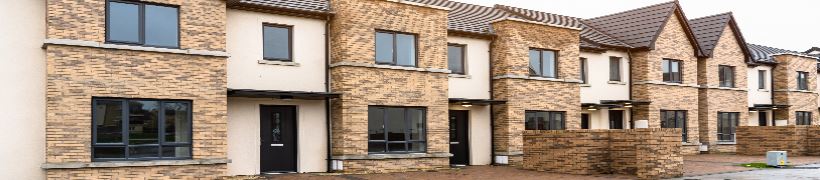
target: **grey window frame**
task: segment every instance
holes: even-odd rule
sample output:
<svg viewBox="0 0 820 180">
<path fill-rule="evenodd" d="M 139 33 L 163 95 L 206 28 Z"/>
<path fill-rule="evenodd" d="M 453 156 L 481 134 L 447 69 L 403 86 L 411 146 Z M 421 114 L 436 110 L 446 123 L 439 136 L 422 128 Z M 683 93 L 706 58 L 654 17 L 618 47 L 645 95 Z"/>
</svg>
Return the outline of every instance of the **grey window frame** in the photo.
<svg viewBox="0 0 820 180">
<path fill-rule="evenodd" d="M 720 65 L 718 66 L 719 70 L 719 73 L 718 71 L 719 77 L 719 86 L 722 87 L 735 87 L 735 68 L 734 66 Z"/>
<path fill-rule="evenodd" d="M 766 77 L 767 71 L 765 70 L 758 70 L 758 89 L 766 89 Z"/>
<path fill-rule="evenodd" d="M 683 78 L 684 74 L 683 69 L 683 61 L 674 59 L 662 59 L 662 61 L 661 65 L 663 65 L 663 61 L 668 61 L 669 76 L 669 79 L 666 79 L 666 76 L 663 76 L 664 72 L 662 70 L 663 81 L 663 82 L 672 83 L 683 83 Z M 677 77 L 676 78 L 672 72 L 673 70 L 673 63 L 677 63 L 678 65 L 678 69 L 677 69 L 679 76 Z"/>
<path fill-rule="evenodd" d="M 119 161 L 135 161 L 158 160 L 184 160 L 193 158 L 193 109 L 193 101 L 189 100 L 175 99 L 162 99 L 140 98 L 95 97 L 92 97 L 91 113 L 92 117 L 91 126 L 92 130 L 91 145 L 91 156 L 92 162 Z M 157 135 L 158 139 L 156 144 L 129 145 L 129 101 L 158 101 L 160 109 L 158 113 L 157 127 L 158 131 Z M 96 116 L 97 101 L 120 101 L 122 104 L 122 142 L 118 143 L 97 143 L 97 136 Z M 188 117 L 189 121 L 188 124 L 190 131 L 188 135 L 189 139 L 185 142 L 165 142 L 165 103 L 187 103 L 189 112 Z M 124 149 L 123 153 L 123 158 L 95 158 L 95 147 L 120 147 Z M 129 147 L 158 147 L 158 152 L 157 157 L 129 158 Z M 192 156 L 186 157 L 162 157 L 163 147 L 187 147 Z"/>
<path fill-rule="evenodd" d="M 687 126 L 688 128 L 687 115 L 688 111 L 684 110 L 662 110 L 664 109 L 660 110 L 661 128 L 681 128 L 682 130 L 682 142 L 688 142 L 688 133 Z M 667 114 L 671 114 L 670 113 L 674 116 L 675 120 L 674 124 L 670 124 L 670 122 L 666 121 Z M 680 124 L 677 123 L 679 119 L 678 118 L 682 119 Z"/>
<path fill-rule="evenodd" d="M 419 60 L 419 47 L 418 49 L 419 43 L 419 35 L 414 33 L 401 32 L 397 31 L 386 30 L 376 29 L 374 35 L 374 63 L 382 65 L 400 66 L 409 67 L 418 67 L 419 65 L 418 58 Z M 398 54 L 397 35 L 399 34 L 406 35 L 410 35 L 413 37 L 414 45 L 414 54 L 413 65 L 398 65 Z M 392 63 L 386 63 L 380 62 L 375 58 L 378 58 L 377 53 L 378 53 L 377 48 L 378 50 L 378 44 L 375 37 L 380 33 L 384 33 L 392 35 Z"/>
<path fill-rule="evenodd" d="M 587 68 L 588 64 L 588 59 L 583 57 L 581 57 L 580 60 L 580 79 L 582 82 L 582 84 L 588 84 L 588 72 Z"/>
<path fill-rule="evenodd" d="M 717 133 L 717 137 L 719 142 L 735 142 L 736 138 L 736 130 L 739 125 L 739 117 L 740 113 L 738 112 L 718 112 L 718 122 L 717 124 L 718 128 Z M 725 132 L 725 128 L 727 127 L 723 127 L 724 121 L 733 121 L 731 122 L 731 127 L 728 127 L 729 132 Z M 724 119 L 724 117 L 728 117 L 730 119 Z M 728 139 L 724 138 L 726 136 L 730 137 Z"/>
<path fill-rule="evenodd" d="M 531 48 L 527 51 L 528 57 L 528 70 L 530 66 L 531 68 L 531 59 L 529 59 L 529 51 L 537 51 L 539 54 L 539 64 L 538 68 L 540 69 L 539 73 L 541 74 L 537 73 L 534 74 L 530 72 L 529 75 L 532 76 L 548 78 L 558 78 L 559 76 L 559 69 L 558 67 L 560 63 L 559 60 L 560 55 L 559 54 L 560 51 L 550 49 L 536 48 Z M 544 51 L 549 51 L 553 52 L 554 56 L 554 61 L 553 68 L 554 75 L 550 76 L 545 75 L 543 67 L 544 63 L 543 55 Z"/>
<path fill-rule="evenodd" d="M 466 44 L 448 43 L 448 48 L 452 46 L 453 47 L 457 47 L 461 48 L 461 57 L 459 61 L 460 61 L 461 67 L 461 71 L 455 71 L 453 70 L 448 66 L 448 69 L 452 71 L 450 72 L 454 74 L 459 74 L 463 75 L 466 74 L 467 68 L 466 64 L 467 56 L 466 58 L 467 52 L 466 54 L 467 49 L 467 45 Z M 449 65 L 449 60 L 450 60 L 448 55 L 448 63 Z"/>
<path fill-rule="evenodd" d="M 387 119 L 387 113 L 383 114 L 382 130 L 384 131 L 384 140 L 371 140 L 369 134 L 370 130 L 368 126 L 368 143 L 367 148 L 368 154 L 397 154 L 420 153 L 426 153 L 429 147 L 427 141 L 427 107 L 405 106 L 388 106 L 372 105 L 368 107 L 368 116 L 369 114 L 370 108 L 384 108 L 386 113 L 387 108 L 394 108 L 403 109 L 404 113 L 404 121 L 405 121 L 403 129 L 405 137 L 405 141 L 389 141 L 388 135 L 385 126 Z M 421 110 L 422 123 L 422 127 L 421 132 L 419 136 L 419 140 L 410 140 L 410 131 L 407 130 L 407 127 L 410 127 L 409 114 L 407 111 L 412 109 Z M 384 147 L 385 151 L 381 152 L 370 152 L 370 143 L 384 143 Z M 405 151 L 389 151 L 389 144 L 395 144 L 398 143 L 403 143 L 405 146 Z M 423 151 L 409 151 L 409 144 L 413 143 L 422 143 L 425 147 Z M 368 118 L 368 124 L 371 119 Z"/>
<path fill-rule="evenodd" d="M 797 111 L 795 112 L 796 118 L 796 125 L 811 125 L 812 123 L 812 112 L 804 111 Z"/>
<path fill-rule="evenodd" d="M 797 79 L 796 77 L 797 85 L 797 89 L 800 90 L 807 90 L 809 89 L 808 84 L 808 78 L 809 74 L 808 72 L 798 71 L 797 72 Z"/>
<path fill-rule="evenodd" d="M 615 81 L 619 82 L 622 81 L 621 72 L 622 72 L 621 67 L 622 69 L 621 62 L 622 58 L 620 57 L 611 56 L 610 58 L 609 56 L 609 80 L 611 81 Z"/>
<path fill-rule="evenodd" d="M 293 25 L 278 24 L 272 23 L 263 23 L 262 30 L 263 40 L 262 52 L 263 60 L 275 61 L 279 61 L 292 62 L 293 60 Z M 288 49 L 288 58 L 286 59 L 273 58 L 265 57 L 264 52 L 265 44 L 268 43 L 264 41 L 265 33 L 264 29 L 268 27 L 279 28 L 287 29 L 288 39 L 287 45 Z"/>
<path fill-rule="evenodd" d="M 151 2 L 138 1 L 120 0 L 107 0 L 105 4 L 105 43 L 116 44 L 133 45 L 140 46 L 161 48 L 178 49 L 181 47 L 181 21 L 180 7 L 176 5 L 163 4 L 159 3 Z M 149 45 L 145 43 L 145 7 L 146 5 L 167 7 L 176 9 L 177 15 L 177 46 L 167 46 Z M 138 31 L 139 37 L 139 42 L 122 41 L 112 40 L 110 38 L 110 13 L 110 2 L 138 5 L 139 7 L 139 27 Z"/>
<path fill-rule="evenodd" d="M 565 130 L 567 121 L 566 116 L 566 112 L 564 111 L 550 111 L 530 110 L 525 110 L 525 115 L 524 120 L 525 126 L 525 130 Z M 531 114 L 529 113 L 536 113 L 534 114 L 542 113 L 546 114 L 547 120 L 547 125 L 544 125 L 545 129 L 527 129 L 526 123 L 527 121 L 527 114 Z M 562 127 L 558 128 L 552 127 L 550 121 L 551 123 L 554 119 L 554 114 L 560 114 L 562 118 L 560 123 Z M 536 127 L 538 127 L 538 121 L 536 121 Z"/>
</svg>

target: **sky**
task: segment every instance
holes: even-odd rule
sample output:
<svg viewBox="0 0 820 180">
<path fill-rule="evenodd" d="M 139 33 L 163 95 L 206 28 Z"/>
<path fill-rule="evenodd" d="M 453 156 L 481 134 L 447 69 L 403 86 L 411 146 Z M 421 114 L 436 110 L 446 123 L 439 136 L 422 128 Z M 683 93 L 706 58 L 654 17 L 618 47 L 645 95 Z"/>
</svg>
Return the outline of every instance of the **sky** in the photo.
<svg viewBox="0 0 820 180">
<path fill-rule="evenodd" d="M 727 12 L 732 12 L 746 41 L 750 43 L 803 52 L 812 47 L 820 47 L 820 0 L 679 0 L 686 17 L 692 19 Z M 591 18 L 624 11 L 671 1 L 672 0 L 453 0 L 460 2 L 489 6 L 500 4 L 557 14 L 583 18 Z"/>
</svg>

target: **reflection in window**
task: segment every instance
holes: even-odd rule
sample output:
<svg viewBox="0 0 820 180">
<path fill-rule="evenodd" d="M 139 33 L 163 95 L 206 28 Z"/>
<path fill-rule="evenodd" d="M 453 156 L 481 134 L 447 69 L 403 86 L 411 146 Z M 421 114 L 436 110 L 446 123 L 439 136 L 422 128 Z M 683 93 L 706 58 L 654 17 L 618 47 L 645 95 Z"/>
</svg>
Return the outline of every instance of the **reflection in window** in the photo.
<svg viewBox="0 0 820 180">
<path fill-rule="evenodd" d="M 151 4 L 130 1 L 110 0 L 107 7 L 108 15 L 106 21 L 107 42 L 152 46 L 156 47 L 179 48 L 179 13 L 177 7 Z"/>
<path fill-rule="evenodd" d="M 267 60 L 292 61 L 291 54 L 291 33 L 292 27 L 288 26 L 276 25 L 265 25 L 263 28 L 263 58 Z"/>
<path fill-rule="evenodd" d="M 368 132 L 369 136 L 368 147 L 368 152 L 373 153 L 397 153 L 420 152 L 426 152 L 426 146 L 425 119 L 426 110 L 422 108 L 387 107 L 377 106 L 371 106 L 368 110 Z"/>
<path fill-rule="evenodd" d="M 540 49 L 530 49 L 529 54 L 529 69 L 530 75 L 543 77 L 556 78 L 557 71 L 556 68 L 556 53 L 555 51 Z"/>
<path fill-rule="evenodd" d="M 376 46 L 375 48 L 376 52 L 376 64 L 384 64 L 404 66 L 416 66 L 416 36 L 411 34 L 397 32 L 377 31 L 375 36 Z"/>
<path fill-rule="evenodd" d="M 525 111 L 525 130 L 561 130 L 565 129 L 564 125 L 565 125 L 565 112 L 547 111 Z"/>
</svg>

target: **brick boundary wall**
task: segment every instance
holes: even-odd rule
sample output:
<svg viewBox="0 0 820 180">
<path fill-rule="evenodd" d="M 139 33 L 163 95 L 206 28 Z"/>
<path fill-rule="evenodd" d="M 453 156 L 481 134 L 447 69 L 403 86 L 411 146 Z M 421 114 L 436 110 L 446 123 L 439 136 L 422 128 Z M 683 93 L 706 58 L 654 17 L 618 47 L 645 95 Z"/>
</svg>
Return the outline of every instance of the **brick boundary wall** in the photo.
<svg viewBox="0 0 820 180">
<path fill-rule="evenodd" d="M 786 151 L 793 156 L 820 156 L 820 125 L 802 126 L 791 125 L 787 126 L 740 126 L 737 130 L 737 154 L 742 155 L 765 155 L 767 151 Z"/>
<path fill-rule="evenodd" d="M 524 152 L 522 169 L 550 172 L 574 174 L 620 174 L 635 175 L 642 179 L 652 179 L 678 177 L 682 176 L 683 158 L 681 154 L 682 145 L 680 141 L 681 129 L 649 128 L 651 129 L 603 130 L 562 130 L 558 131 L 542 130 L 528 130 L 524 132 Z"/>
</svg>

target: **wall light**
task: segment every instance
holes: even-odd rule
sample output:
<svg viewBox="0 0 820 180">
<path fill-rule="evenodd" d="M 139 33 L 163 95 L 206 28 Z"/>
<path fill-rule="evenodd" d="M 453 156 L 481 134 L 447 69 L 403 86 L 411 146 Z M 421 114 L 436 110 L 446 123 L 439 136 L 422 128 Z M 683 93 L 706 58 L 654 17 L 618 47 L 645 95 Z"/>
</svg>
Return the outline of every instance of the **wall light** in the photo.
<svg viewBox="0 0 820 180">
<path fill-rule="evenodd" d="M 465 103 L 467 102 L 464 103 L 463 102 L 461 106 L 465 107 L 469 107 L 473 106 L 469 103 Z"/>
</svg>

